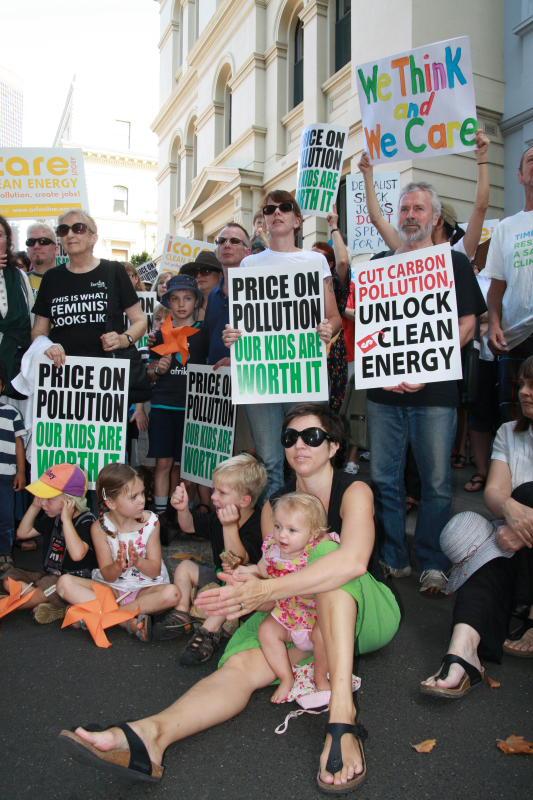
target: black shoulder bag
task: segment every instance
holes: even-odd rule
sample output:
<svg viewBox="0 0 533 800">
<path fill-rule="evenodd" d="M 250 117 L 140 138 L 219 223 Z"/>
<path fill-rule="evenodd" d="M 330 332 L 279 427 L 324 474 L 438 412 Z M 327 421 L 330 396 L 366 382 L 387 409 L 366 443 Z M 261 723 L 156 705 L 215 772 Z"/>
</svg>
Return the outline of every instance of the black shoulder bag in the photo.
<svg viewBox="0 0 533 800">
<path fill-rule="evenodd" d="M 113 358 L 127 359 L 130 363 L 128 401 L 130 403 L 141 403 L 149 400 L 151 396 L 151 386 L 141 354 L 134 344 L 130 344 L 127 348 L 121 348 L 108 353 L 107 356 Z M 108 292 L 108 301 L 106 321 L 106 332 L 115 331 L 114 318 L 124 313 L 118 301 L 119 293 L 117 289 L 118 274 L 116 266 L 111 261 L 108 268 L 108 280 L 106 280 Z"/>
</svg>

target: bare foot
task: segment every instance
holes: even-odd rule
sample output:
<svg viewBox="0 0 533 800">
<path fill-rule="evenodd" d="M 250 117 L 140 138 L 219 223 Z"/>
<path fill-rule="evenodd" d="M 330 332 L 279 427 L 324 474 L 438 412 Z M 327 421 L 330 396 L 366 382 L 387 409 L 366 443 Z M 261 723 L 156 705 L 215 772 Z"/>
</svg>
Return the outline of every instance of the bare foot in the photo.
<svg viewBox="0 0 533 800">
<path fill-rule="evenodd" d="M 517 654 L 524 657 L 528 656 L 533 657 L 533 628 L 529 628 L 524 633 L 520 639 L 514 640 L 507 639 L 504 643 L 504 650 L 509 654 Z"/>
<path fill-rule="evenodd" d="M 465 674 L 465 670 L 457 662 L 450 665 L 447 677 L 442 679 L 436 678 L 440 671 L 440 666 L 438 672 L 421 682 L 423 686 L 435 686 L 445 688 L 457 688 L 460 684 Z M 476 650 L 474 653 L 462 654 L 456 653 L 453 655 L 459 655 L 465 660 L 481 672 L 484 672 Z"/>
<path fill-rule="evenodd" d="M 270 698 L 272 703 L 278 704 L 282 703 L 287 702 L 288 696 L 290 692 L 294 685 L 294 680 L 287 680 L 289 681 L 282 680 L 274 693 Z"/>
<path fill-rule="evenodd" d="M 314 681 L 318 691 L 330 691 L 331 689 L 330 683 L 326 672 L 317 671 L 315 666 Z"/>
<path fill-rule="evenodd" d="M 98 750 L 105 752 L 113 750 L 129 751 L 129 747 L 125 735 L 121 729 L 113 727 L 101 732 L 90 732 L 81 727 L 77 727 L 74 731 L 80 738 L 88 742 Z M 143 722 L 127 723 L 142 740 L 146 747 L 151 761 L 156 764 L 161 765 L 163 754 L 153 741 L 147 730 L 145 730 Z"/>
<path fill-rule="evenodd" d="M 355 736 L 351 734 L 344 734 L 341 738 L 341 749 L 343 765 L 342 770 L 333 775 L 326 770 L 326 766 L 330 751 L 332 738 L 330 734 L 327 734 L 323 751 L 320 760 L 320 780 L 326 784 L 330 784 L 341 785 L 350 781 L 364 770 L 363 760 L 359 744 Z"/>
</svg>

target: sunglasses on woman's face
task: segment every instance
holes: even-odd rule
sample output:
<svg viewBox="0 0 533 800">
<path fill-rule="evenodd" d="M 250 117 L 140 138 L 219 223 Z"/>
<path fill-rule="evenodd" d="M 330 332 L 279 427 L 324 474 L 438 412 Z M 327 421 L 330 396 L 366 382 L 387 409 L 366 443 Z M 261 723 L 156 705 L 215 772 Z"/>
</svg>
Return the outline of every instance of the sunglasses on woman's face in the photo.
<svg viewBox="0 0 533 800">
<path fill-rule="evenodd" d="M 56 229 L 56 234 L 60 237 L 64 237 L 68 234 L 71 229 L 74 234 L 83 234 L 88 231 L 92 233 L 88 227 L 88 225 L 82 222 L 78 222 L 70 226 L 66 224 L 60 224 Z"/>
<path fill-rule="evenodd" d="M 284 202 L 277 204 L 268 204 L 263 207 L 262 211 L 265 216 L 273 215 L 277 209 L 284 213 L 288 213 L 294 210 L 294 205 L 290 202 Z"/>
<path fill-rule="evenodd" d="M 333 441 L 332 437 L 325 431 L 318 427 L 310 427 L 301 431 L 291 428 L 287 428 L 281 432 L 281 444 L 286 449 L 293 447 L 297 442 L 300 437 L 304 443 L 311 447 L 319 447 L 325 440 Z"/>
</svg>

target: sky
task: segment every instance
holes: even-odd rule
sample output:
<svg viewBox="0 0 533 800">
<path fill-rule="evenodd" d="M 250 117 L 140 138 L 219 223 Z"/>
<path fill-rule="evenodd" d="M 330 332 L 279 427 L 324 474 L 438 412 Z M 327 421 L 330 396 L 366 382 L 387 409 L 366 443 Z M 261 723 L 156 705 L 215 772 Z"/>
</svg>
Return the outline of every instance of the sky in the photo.
<svg viewBox="0 0 533 800">
<path fill-rule="evenodd" d="M 99 106 L 121 105 L 128 96 L 138 113 L 151 122 L 158 111 L 159 84 L 159 4 L 153 0 L 0 0 L 0 21 L 2 29 L 2 44 L 0 50 L 0 65 L 12 71 L 22 80 L 24 96 L 24 116 L 23 145 L 30 147 L 51 147 L 73 76 L 77 75 L 77 82 L 91 88 L 83 100 L 93 106 L 96 125 Z"/>
</svg>

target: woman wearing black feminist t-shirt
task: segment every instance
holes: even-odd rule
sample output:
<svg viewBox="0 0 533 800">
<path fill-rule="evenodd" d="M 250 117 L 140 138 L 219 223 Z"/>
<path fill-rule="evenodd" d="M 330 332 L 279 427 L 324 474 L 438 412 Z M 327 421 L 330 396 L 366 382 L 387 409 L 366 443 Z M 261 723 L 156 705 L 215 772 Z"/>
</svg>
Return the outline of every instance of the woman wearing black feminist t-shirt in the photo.
<svg viewBox="0 0 533 800">
<path fill-rule="evenodd" d="M 33 340 L 40 335 L 47 335 L 55 343 L 44 352 L 58 367 L 64 364 L 66 355 L 101 357 L 106 353 L 130 346 L 146 332 L 147 321 L 125 269 L 117 264 L 93 256 L 93 249 L 97 239 L 96 224 L 90 216 L 81 210 L 68 212 L 59 218 L 57 233 L 69 258 L 69 264 L 48 271 L 43 278 L 33 310 L 35 317 L 32 333 Z M 127 331 L 123 332 L 123 311 L 131 324 Z M 110 312 L 113 320 L 112 330 L 108 332 Z"/>
</svg>

